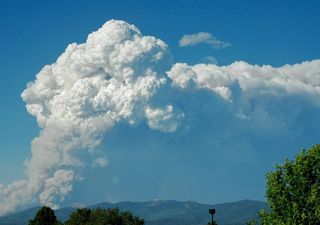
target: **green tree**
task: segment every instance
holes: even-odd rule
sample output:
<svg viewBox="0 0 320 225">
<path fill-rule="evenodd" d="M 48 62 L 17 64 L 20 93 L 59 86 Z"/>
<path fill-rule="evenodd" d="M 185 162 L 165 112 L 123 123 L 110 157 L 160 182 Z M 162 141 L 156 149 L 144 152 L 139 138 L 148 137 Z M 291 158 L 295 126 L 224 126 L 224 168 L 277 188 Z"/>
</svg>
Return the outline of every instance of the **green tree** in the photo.
<svg viewBox="0 0 320 225">
<path fill-rule="evenodd" d="M 275 171 L 271 172 L 267 174 L 267 189 L 266 194 L 267 200 L 270 210 L 269 212 L 263 211 L 260 212 L 261 225 L 281 225 L 320 224 L 320 145 L 317 145 L 308 150 L 302 150 L 302 152 L 295 157 L 295 160 L 286 160 L 283 166 L 277 164 Z"/>
<path fill-rule="evenodd" d="M 74 212 L 70 215 L 69 220 L 64 224 L 69 225 L 142 225 L 144 224 L 144 220 L 134 216 L 129 212 L 120 212 L 120 210 L 115 208 L 109 209 L 104 209 L 98 208 L 96 209 L 79 209 Z"/>
<path fill-rule="evenodd" d="M 70 214 L 69 219 L 65 224 L 68 225 L 83 225 L 90 224 L 91 216 L 92 211 L 91 210 L 86 208 L 81 208 L 83 209 L 78 209 Z"/>
<path fill-rule="evenodd" d="M 42 207 L 37 213 L 34 219 L 29 221 L 29 225 L 56 225 L 61 224 L 57 219 L 54 212 L 51 208 L 47 207 Z"/>
<path fill-rule="evenodd" d="M 257 221 L 253 220 L 251 220 L 247 222 L 246 225 L 257 225 Z"/>
</svg>

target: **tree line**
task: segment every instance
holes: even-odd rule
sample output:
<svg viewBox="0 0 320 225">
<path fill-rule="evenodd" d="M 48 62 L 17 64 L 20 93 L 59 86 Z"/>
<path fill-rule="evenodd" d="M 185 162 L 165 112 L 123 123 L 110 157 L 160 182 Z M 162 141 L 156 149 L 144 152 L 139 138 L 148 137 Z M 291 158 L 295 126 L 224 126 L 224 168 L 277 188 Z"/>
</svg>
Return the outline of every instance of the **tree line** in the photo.
<svg viewBox="0 0 320 225">
<path fill-rule="evenodd" d="M 122 212 L 117 208 L 105 209 L 100 208 L 92 209 L 86 208 L 78 209 L 70 214 L 69 219 L 65 222 L 58 221 L 53 210 L 51 208 L 44 206 L 38 211 L 33 219 L 29 221 L 29 225 L 144 225 L 144 220 L 136 216 L 129 212 Z"/>
</svg>

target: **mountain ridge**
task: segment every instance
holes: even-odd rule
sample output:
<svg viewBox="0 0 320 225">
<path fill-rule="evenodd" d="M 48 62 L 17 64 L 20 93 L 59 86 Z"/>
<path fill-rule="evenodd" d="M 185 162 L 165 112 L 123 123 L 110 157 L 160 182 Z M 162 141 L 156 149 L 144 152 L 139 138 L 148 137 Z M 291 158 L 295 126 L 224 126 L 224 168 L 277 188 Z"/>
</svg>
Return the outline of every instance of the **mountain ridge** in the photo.
<svg viewBox="0 0 320 225">
<path fill-rule="evenodd" d="M 258 218 L 256 214 L 260 209 L 268 209 L 266 202 L 245 199 L 240 201 L 215 204 L 202 204 L 197 202 L 191 201 L 161 200 L 155 200 L 143 202 L 126 201 L 115 203 L 103 202 L 87 206 L 87 208 L 118 208 L 124 211 L 129 211 L 145 220 L 147 225 L 201 225 L 206 225 L 210 220 L 210 216 L 208 213 L 208 208 L 215 208 L 216 212 L 215 219 L 219 225 L 245 225 L 248 220 L 254 219 Z M 40 207 L 33 207 L 11 215 L 0 217 L 0 225 L 27 225 L 30 218 L 33 218 Z M 55 210 L 56 215 L 59 220 L 64 221 L 69 217 L 70 213 L 77 209 L 77 208 L 71 206 Z"/>
</svg>

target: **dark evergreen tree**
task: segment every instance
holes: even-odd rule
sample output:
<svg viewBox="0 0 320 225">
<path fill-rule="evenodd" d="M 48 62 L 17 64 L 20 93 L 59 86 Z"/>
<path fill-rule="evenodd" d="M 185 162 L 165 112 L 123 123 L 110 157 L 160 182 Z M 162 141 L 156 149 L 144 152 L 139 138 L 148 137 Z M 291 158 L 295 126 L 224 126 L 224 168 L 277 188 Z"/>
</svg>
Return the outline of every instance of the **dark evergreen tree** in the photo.
<svg viewBox="0 0 320 225">
<path fill-rule="evenodd" d="M 43 206 L 40 210 L 39 209 L 34 219 L 29 221 L 29 225 L 57 225 L 61 223 L 57 220 L 57 219 L 54 212 L 51 208 Z"/>
</svg>

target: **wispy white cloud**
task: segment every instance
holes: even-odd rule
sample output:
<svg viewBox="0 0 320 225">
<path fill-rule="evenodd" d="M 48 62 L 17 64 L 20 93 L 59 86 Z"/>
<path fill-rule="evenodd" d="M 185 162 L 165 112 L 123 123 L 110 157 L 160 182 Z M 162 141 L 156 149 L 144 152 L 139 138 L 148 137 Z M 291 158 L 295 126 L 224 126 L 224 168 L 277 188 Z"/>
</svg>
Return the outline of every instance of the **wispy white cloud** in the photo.
<svg viewBox="0 0 320 225">
<path fill-rule="evenodd" d="M 207 64 L 218 64 L 218 62 L 216 58 L 212 56 L 206 56 L 205 58 L 204 56 L 203 62 Z"/>
<path fill-rule="evenodd" d="M 210 45 L 214 48 L 217 49 L 225 48 L 231 46 L 231 44 L 220 40 L 214 37 L 211 33 L 204 32 L 200 32 L 198 33 L 197 33 L 189 35 L 183 35 L 183 36 L 179 41 L 180 48 L 181 47 L 192 46 L 197 45 L 202 43 Z"/>
<path fill-rule="evenodd" d="M 97 158 L 93 160 L 92 166 L 95 167 L 104 167 L 108 166 L 109 162 L 110 161 L 106 158 L 99 157 L 101 158 Z"/>
</svg>

